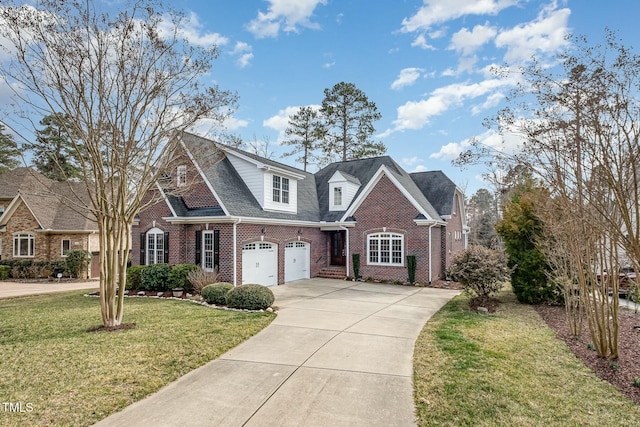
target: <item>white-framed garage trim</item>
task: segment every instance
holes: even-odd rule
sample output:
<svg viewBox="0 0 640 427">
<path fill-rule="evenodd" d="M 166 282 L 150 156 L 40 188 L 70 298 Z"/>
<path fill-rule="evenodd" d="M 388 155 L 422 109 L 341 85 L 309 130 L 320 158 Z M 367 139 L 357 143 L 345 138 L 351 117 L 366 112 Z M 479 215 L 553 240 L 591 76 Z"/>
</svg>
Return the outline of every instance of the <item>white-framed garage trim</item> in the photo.
<svg viewBox="0 0 640 427">
<path fill-rule="evenodd" d="M 278 283 L 278 245 L 270 242 L 257 241 L 250 243 L 244 245 L 242 249 L 242 284 L 258 284 L 266 286 L 276 286 Z"/>
<path fill-rule="evenodd" d="M 306 242 L 297 241 L 295 242 L 286 243 L 284 254 L 285 259 L 284 266 L 284 283 L 297 280 L 310 279 L 310 244 Z"/>
</svg>

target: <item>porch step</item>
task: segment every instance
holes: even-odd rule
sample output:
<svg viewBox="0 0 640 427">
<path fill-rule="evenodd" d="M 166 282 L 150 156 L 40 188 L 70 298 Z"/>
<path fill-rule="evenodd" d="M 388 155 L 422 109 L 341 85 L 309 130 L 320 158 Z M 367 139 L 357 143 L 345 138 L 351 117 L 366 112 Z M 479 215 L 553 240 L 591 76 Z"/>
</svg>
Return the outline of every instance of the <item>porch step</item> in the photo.
<svg viewBox="0 0 640 427">
<path fill-rule="evenodd" d="M 325 267 L 318 273 L 317 277 L 323 278 L 344 280 L 346 277 L 346 267 L 342 266 L 332 266 L 330 267 Z"/>
</svg>

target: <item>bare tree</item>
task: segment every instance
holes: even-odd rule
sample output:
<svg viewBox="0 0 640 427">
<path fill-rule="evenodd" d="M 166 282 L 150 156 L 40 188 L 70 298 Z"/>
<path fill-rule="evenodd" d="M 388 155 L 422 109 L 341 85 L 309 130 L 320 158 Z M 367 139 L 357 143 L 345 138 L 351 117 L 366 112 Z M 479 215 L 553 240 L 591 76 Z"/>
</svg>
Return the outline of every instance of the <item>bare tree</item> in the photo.
<svg viewBox="0 0 640 427">
<path fill-rule="evenodd" d="M 218 53 L 216 46 L 205 49 L 192 46 L 180 36 L 184 17 L 181 13 L 161 9 L 161 4 L 153 0 L 137 0 L 123 5 L 120 12 L 112 16 L 99 10 L 96 2 L 67 0 L 43 0 L 34 5 L 4 2 L 0 12 L 0 34 L 5 40 L 4 48 L 11 57 L 0 69 L 9 87 L 17 88 L 12 97 L 24 108 L 23 114 L 42 117 L 58 112 L 71 118 L 66 133 L 77 150 L 82 147 L 87 155 L 78 159 L 82 170 L 81 177 L 90 195 L 89 203 L 83 204 L 81 196 L 74 200 L 78 208 L 86 210 L 98 223 L 100 248 L 100 287 L 102 319 L 105 326 L 117 326 L 122 322 L 124 292 L 116 292 L 125 288 L 131 237 L 131 226 L 137 213 L 150 201 L 145 197 L 172 165 L 172 160 L 180 146 L 180 134 L 203 117 L 222 121 L 235 105 L 236 95 L 215 87 L 200 87 L 199 78 L 209 71 Z"/>
<path fill-rule="evenodd" d="M 604 44 L 591 46 L 585 38 L 575 36 L 572 50 L 560 55 L 560 68 L 552 68 L 537 62 L 521 70 L 523 82 L 508 99 L 511 105 L 500 113 L 494 123 L 502 133 L 517 133 L 523 138 L 523 150 L 510 159 L 514 164 L 523 164 L 549 189 L 552 206 L 538 212 L 545 225 L 547 237 L 552 235 L 564 252 L 548 262 L 556 268 L 556 275 L 561 283 L 577 284 L 592 342 L 600 357 L 613 359 L 617 357 L 619 287 L 621 283 L 619 272 L 626 259 L 638 270 L 640 266 L 640 100 L 640 57 L 621 44 L 613 32 L 607 31 Z M 545 255 L 552 256 L 555 251 L 547 251 Z M 493 157 L 490 162 L 504 160 Z M 481 148 L 476 154 L 486 154 Z M 465 152 L 467 159 L 474 157 Z"/>
</svg>

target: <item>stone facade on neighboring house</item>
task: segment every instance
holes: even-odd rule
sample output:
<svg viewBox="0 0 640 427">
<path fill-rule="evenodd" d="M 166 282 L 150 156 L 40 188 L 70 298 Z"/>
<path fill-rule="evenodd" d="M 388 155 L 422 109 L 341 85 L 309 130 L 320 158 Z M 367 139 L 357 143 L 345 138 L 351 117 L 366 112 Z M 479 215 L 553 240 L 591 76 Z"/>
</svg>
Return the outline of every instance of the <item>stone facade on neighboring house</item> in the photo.
<svg viewBox="0 0 640 427">
<path fill-rule="evenodd" d="M 2 212 L 0 216 L 0 260 L 53 261 L 63 260 L 69 250 L 87 250 L 93 254 L 92 263 L 88 276 L 95 277 L 99 276 L 98 259 L 99 247 L 98 243 L 97 224 L 77 209 L 76 196 L 80 197 L 87 192 L 83 186 L 76 183 L 57 182 L 49 179 L 29 168 L 17 168 L 0 175 L 0 205 Z"/>
<path fill-rule="evenodd" d="M 388 156 L 333 163 L 314 174 L 191 134 L 184 134 L 181 141 L 184 152 L 174 159 L 175 171 L 147 195 L 147 201 L 154 200 L 139 216 L 133 226 L 132 261 L 134 265 L 161 263 L 194 263 L 208 270 L 218 270 L 218 279 L 236 284 L 255 283 L 271 286 L 309 277 L 337 277 L 354 276 L 352 254 L 360 254 L 360 277 L 405 282 L 408 276 L 406 257 L 415 254 L 417 262 L 416 280 L 421 283 L 429 283 L 442 277 L 454 254 L 465 247 L 468 230 L 464 216 L 464 197 L 460 189 L 440 171 L 408 173 Z"/>
</svg>

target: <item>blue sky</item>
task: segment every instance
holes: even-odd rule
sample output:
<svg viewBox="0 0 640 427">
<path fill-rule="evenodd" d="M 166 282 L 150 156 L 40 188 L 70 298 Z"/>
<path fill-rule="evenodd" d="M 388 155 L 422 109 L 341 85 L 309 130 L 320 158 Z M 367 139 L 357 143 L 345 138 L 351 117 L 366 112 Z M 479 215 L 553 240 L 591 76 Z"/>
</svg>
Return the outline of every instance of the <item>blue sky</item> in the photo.
<svg viewBox="0 0 640 427">
<path fill-rule="evenodd" d="M 474 136 L 488 145 L 499 146 L 498 137 L 482 126 L 483 120 L 505 105 L 504 96 L 516 81 L 497 78 L 488 71 L 492 65 L 517 66 L 527 62 L 532 55 L 550 61 L 553 56 L 568 46 L 564 36 L 569 33 L 585 35 L 594 42 L 601 40 L 605 27 L 615 30 L 628 47 L 637 42 L 637 18 L 640 14 L 640 2 L 617 0 L 602 1 L 534 0 L 244 0 L 237 1 L 181 0 L 170 2 L 172 6 L 185 11 L 189 18 L 183 34 L 193 43 L 204 45 L 217 44 L 222 52 L 207 80 L 239 94 L 239 109 L 226 124 L 228 130 L 246 141 L 268 141 L 274 159 L 293 164 L 293 160 L 279 157 L 286 150 L 278 145 L 287 126 L 288 116 L 301 106 L 321 104 L 323 91 L 342 81 L 353 83 L 375 102 L 383 118 L 376 123 L 375 139 L 385 142 L 389 155 L 408 171 L 442 170 L 470 196 L 479 188 L 489 184 L 481 182 L 481 168 L 458 169 L 450 163 Z M 109 0 L 112 7 L 117 8 L 119 0 Z"/>
</svg>

